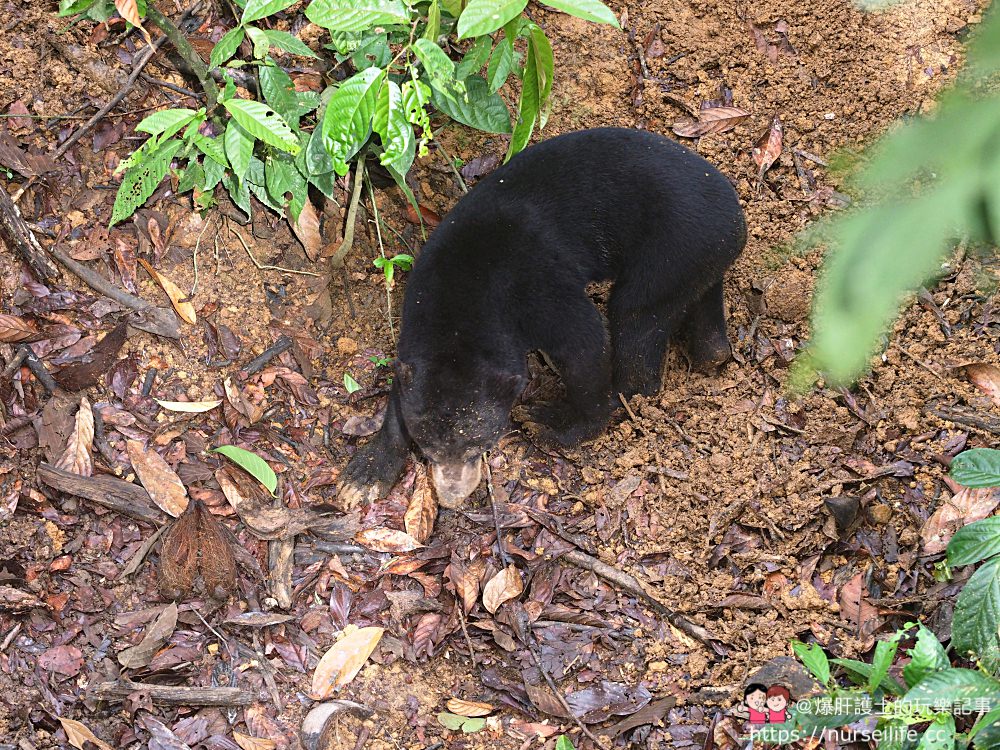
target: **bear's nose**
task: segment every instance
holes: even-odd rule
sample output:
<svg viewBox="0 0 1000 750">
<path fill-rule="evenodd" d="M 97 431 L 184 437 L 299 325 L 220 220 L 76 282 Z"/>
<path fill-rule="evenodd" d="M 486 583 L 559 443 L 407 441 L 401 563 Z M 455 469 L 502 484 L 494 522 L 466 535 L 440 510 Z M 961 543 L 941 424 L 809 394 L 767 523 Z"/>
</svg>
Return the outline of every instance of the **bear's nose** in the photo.
<svg viewBox="0 0 1000 750">
<path fill-rule="evenodd" d="M 453 509 L 458 507 L 479 485 L 481 478 L 481 462 L 478 456 L 475 460 L 465 463 L 431 463 L 431 475 L 439 503 L 443 507 Z"/>
</svg>

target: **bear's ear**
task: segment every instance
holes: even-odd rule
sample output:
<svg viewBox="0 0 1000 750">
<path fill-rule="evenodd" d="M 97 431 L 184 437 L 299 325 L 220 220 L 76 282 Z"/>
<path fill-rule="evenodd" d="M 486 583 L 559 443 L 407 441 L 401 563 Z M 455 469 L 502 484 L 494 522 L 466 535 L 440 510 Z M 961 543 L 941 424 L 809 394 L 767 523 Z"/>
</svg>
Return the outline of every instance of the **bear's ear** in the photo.
<svg viewBox="0 0 1000 750">
<path fill-rule="evenodd" d="M 397 358 L 393 362 L 393 368 L 402 386 L 409 386 L 412 382 L 414 369 L 412 365 L 404 362 Z"/>
<path fill-rule="evenodd" d="M 519 373 L 503 372 L 499 372 L 491 375 L 490 380 L 495 393 L 505 393 L 515 397 L 519 396 L 527 385 L 527 378 Z"/>
</svg>

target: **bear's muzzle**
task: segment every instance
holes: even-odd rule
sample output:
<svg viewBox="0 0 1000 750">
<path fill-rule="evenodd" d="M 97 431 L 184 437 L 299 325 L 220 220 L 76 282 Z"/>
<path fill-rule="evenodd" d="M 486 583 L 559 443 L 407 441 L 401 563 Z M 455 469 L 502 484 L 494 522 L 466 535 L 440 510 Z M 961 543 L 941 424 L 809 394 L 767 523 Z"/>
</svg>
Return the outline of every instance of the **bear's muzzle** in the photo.
<svg viewBox="0 0 1000 750">
<path fill-rule="evenodd" d="M 451 463 L 447 464 L 431 463 L 431 476 L 437 495 L 439 504 L 443 507 L 451 509 L 457 508 L 479 485 L 481 478 L 481 459 L 477 459 L 468 463 Z"/>
</svg>

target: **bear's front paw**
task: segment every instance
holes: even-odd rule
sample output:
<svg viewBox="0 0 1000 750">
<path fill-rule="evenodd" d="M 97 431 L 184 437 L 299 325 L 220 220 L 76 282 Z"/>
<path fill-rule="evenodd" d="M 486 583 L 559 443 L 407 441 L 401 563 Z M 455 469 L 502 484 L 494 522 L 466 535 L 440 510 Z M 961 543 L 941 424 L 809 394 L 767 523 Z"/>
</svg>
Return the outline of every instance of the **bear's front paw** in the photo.
<svg viewBox="0 0 1000 750">
<path fill-rule="evenodd" d="M 527 410 L 528 416 L 527 422 L 534 425 L 536 434 L 541 441 L 566 448 L 573 447 L 597 434 L 601 430 L 601 425 L 596 425 L 582 418 L 576 410 L 567 402 L 554 402 L 533 406 Z"/>
<path fill-rule="evenodd" d="M 379 450 L 372 443 L 360 449 L 349 462 L 339 479 L 337 489 L 337 497 L 346 511 L 362 504 L 369 504 L 386 496 L 398 477 L 405 462 L 405 456 L 396 456 L 392 452 Z"/>
</svg>

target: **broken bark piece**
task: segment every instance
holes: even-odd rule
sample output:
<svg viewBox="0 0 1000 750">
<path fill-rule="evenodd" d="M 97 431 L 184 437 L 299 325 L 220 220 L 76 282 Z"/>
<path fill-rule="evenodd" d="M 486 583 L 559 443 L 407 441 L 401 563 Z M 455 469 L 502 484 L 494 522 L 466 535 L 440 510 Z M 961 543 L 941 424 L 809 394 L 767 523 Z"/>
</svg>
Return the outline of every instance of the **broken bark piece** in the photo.
<svg viewBox="0 0 1000 750">
<path fill-rule="evenodd" d="M 87 499 L 99 505 L 135 519 L 156 525 L 161 525 L 167 521 L 167 516 L 154 506 L 146 490 L 132 483 L 109 476 L 85 477 L 61 470 L 44 463 L 39 465 L 37 474 L 39 481 L 57 490 Z"/>
<path fill-rule="evenodd" d="M 218 706 L 225 707 L 246 706 L 252 703 L 253 697 L 251 693 L 234 687 L 218 687 L 214 688 L 174 686 L 132 682 L 129 679 L 95 684 L 90 691 L 94 697 L 111 700 L 121 700 L 134 693 L 139 692 L 148 695 L 153 705 L 193 706 Z"/>
<path fill-rule="evenodd" d="M 0 189 L 0 236 L 14 254 L 25 262 L 36 277 L 42 281 L 55 282 L 60 278 L 59 270 L 45 252 L 23 219 L 6 189 Z"/>
</svg>

